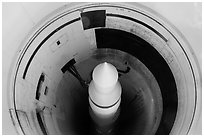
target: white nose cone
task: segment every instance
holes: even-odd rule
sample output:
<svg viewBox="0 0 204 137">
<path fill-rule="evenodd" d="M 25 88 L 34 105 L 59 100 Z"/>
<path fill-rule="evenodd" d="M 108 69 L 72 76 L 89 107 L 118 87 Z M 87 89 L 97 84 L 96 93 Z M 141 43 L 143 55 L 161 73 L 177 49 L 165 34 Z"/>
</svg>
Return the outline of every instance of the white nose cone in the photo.
<svg viewBox="0 0 204 137">
<path fill-rule="evenodd" d="M 105 62 L 96 66 L 93 72 L 93 79 L 90 84 L 89 87 L 89 103 L 91 107 L 95 114 L 101 117 L 107 117 L 107 118 L 115 114 L 120 104 L 121 98 L 121 86 L 119 82 L 118 81 L 118 73 L 116 68 L 111 64 Z"/>
<path fill-rule="evenodd" d="M 115 67 L 111 64 L 105 62 L 105 63 L 100 64 L 97 66 L 95 68 L 93 72 L 93 80 L 95 84 L 99 87 L 104 88 L 110 88 L 114 86 L 115 86 L 115 85 L 118 80 L 118 73 Z"/>
</svg>

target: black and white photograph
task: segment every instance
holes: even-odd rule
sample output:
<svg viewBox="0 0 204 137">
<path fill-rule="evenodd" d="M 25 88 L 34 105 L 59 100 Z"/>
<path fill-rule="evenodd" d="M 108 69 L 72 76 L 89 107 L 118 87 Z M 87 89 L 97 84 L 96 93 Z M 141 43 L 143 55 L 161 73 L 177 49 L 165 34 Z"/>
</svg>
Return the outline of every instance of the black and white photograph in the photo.
<svg viewBox="0 0 204 137">
<path fill-rule="evenodd" d="M 2 108 L 2 135 L 202 135 L 202 10 L 202 2 L 132 2 L 118 1 L 110 2 L 106 1 L 86 2 L 52 1 L 38 2 L 11 2 L 1 1 L 2 9 Z"/>
</svg>

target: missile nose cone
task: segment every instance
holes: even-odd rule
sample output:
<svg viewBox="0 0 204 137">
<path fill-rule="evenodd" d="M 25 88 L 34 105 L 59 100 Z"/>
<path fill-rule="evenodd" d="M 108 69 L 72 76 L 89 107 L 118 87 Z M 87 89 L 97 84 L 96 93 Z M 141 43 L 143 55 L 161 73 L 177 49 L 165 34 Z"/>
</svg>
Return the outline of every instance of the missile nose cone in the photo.
<svg viewBox="0 0 204 137">
<path fill-rule="evenodd" d="M 118 80 L 118 74 L 117 70 L 112 64 L 105 62 L 98 65 L 94 68 L 93 75 L 92 74 L 93 79 L 90 84 L 89 87 L 89 103 L 93 111 L 100 117 L 109 117 L 114 114 L 117 110 L 120 104 L 121 99 L 121 95 L 122 89 L 120 84 Z"/>
<path fill-rule="evenodd" d="M 117 83 L 118 77 L 118 73 L 116 69 L 112 64 L 105 62 L 101 64 L 100 64 L 97 66 L 96 67 L 93 72 L 93 80 L 95 84 L 99 87 L 104 88 L 108 88 L 113 86 Z"/>
</svg>

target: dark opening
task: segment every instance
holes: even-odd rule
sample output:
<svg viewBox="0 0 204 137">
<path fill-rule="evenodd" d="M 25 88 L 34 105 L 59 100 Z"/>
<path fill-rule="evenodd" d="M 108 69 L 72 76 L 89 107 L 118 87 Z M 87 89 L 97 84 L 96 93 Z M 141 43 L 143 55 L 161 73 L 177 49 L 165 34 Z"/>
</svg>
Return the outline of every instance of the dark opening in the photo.
<svg viewBox="0 0 204 137">
<path fill-rule="evenodd" d="M 72 59 L 65 64 L 61 69 L 62 72 L 64 73 L 72 67 L 76 62 L 74 58 Z"/>
<path fill-rule="evenodd" d="M 47 95 L 48 91 L 48 87 L 46 86 L 45 88 L 44 95 Z"/>
<path fill-rule="evenodd" d="M 57 45 L 60 45 L 60 41 L 57 41 Z"/>
<path fill-rule="evenodd" d="M 40 98 L 41 92 L 41 88 L 43 83 L 45 79 L 45 77 L 44 73 L 42 73 L 39 79 L 37 86 L 36 93 L 36 97 L 35 95 L 36 100 L 39 100 Z"/>
<path fill-rule="evenodd" d="M 84 30 L 93 28 L 98 27 L 105 27 L 105 18 L 106 20 L 105 10 L 98 10 L 94 11 L 90 11 L 81 13 L 81 18 L 83 25 Z"/>
</svg>

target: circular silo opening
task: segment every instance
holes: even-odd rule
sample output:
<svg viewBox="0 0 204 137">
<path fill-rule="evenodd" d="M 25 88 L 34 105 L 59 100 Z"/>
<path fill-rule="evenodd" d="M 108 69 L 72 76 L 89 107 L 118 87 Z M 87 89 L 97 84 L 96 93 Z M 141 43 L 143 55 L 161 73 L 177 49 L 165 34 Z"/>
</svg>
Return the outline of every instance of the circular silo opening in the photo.
<svg viewBox="0 0 204 137">
<path fill-rule="evenodd" d="M 121 104 L 121 113 L 112 134 L 188 134 L 195 116 L 197 101 L 197 96 L 200 92 L 200 77 L 196 59 L 192 53 L 188 43 L 179 33 L 176 29 L 169 24 L 166 20 L 148 9 L 140 5 L 131 6 L 126 4 L 115 4 L 102 3 L 98 4 L 81 4 L 70 7 L 66 6 L 59 10 L 55 11 L 43 20 L 23 43 L 21 48 L 17 55 L 16 60 L 12 67 L 9 87 L 10 109 L 11 117 L 18 132 L 24 134 L 98 134 L 94 130 L 86 131 L 80 127 L 80 123 L 85 126 L 87 121 L 81 116 L 89 118 L 84 106 L 88 107 L 86 100 L 85 92 L 72 92 L 69 90 L 68 94 L 73 93 L 79 103 L 71 103 L 71 99 L 66 103 L 69 107 L 64 108 L 62 103 L 57 105 L 57 101 L 64 95 L 60 96 L 60 92 L 64 87 L 78 89 L 82 88 L 79 79 L 70 80 L 73 75 L 68 72 L 66 68 L 66 64 L 74 59 L 76 67 L 80 75 L 89 75 L 91 69 L 86 73 L 83 66 L 84 58 L 88 55 L 92 56 L 96 54 L 96 61 L 98 58 L 98 63 L 109 57 L 106 53 L 110 53 L 113 57 L 117 57 L 121 59 L 120 52 L 123 55 L 132 56 L 128 59 L 117 62 L 110 59 L 106 60 L 122 67 L 129 67 L 131 71 L 126 74 L 121 74 L 121 80 L 124 88 L 123 97 L 123 104 Z M 137 87 L 133 93 L 139 93 L 135 98 L 137 103 L 133 105 L 130 102 L 132 108 L 128 109 L 128 114 L 124 109 L 132 97 L 129 87 L 134 89 L 133 83 L 127 83 L 127 79 L 134 81 L 136 81 L 135 86 Z M 58 118 L 67 118 L 68 120 L 64 126 L 69 126 L 66 131 L 63 128 L 63 124 L 59 126 Z M 127 75 L 133 70 L 139 69 L 139 66 L 143 66 L 140 75 Z M 152 88 L 158 92 L 147 92 L 144 88 L 152 85 L 157 85 Z M 76 121 L 79 119 L 83 120 L 78 124 L 70 125 L 67 122 Z M 151 125 L 154 115 L 158 115 L 155 126 Z M 68 82 L 64 86 L 60 86 L 67 77 Z M 132 122 L 142 123 L 142 120 L 146 121 L 142 124 L 129 124 Z M 69 110 L 66 116 L 59 112 L 61 112 Z M 133 60 L 139 60 L 138 67 Z M 84 80 L 89 81 L 91 77 L 87 76 Z M 79 106 L 75 113 L 71 114 L 71 110 L 75 110 Z M 126 69 L 120 71 L 126 73 Z M 153 98 L 153 106 L 150 105 Z M 142 118 L 138 119 L 141 113 Z M 152 111 L 157 113 L 150 114 Z M 139 76 L 142 75 L 144 80 Z M 145 86 L 145 82 L 149 83 Z M 120 54 L 116 56 L 115 53 Z M 152 77 L 150 80 L 148 76 Z"/>
</svg>

